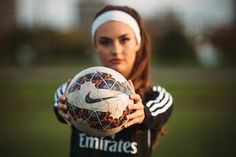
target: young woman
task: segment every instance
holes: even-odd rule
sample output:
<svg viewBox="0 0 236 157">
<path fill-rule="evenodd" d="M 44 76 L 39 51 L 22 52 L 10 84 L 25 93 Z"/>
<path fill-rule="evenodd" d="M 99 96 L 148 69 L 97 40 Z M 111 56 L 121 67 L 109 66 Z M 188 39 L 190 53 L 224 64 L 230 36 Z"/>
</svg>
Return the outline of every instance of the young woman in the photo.
<svg viewBox="0 0 236 157">
<path fill-rule="evenodd" d="M 171 114 L 173 106 L 173 100 L 171 95 L 163 88 L 159 86 L 152 86 L 151 83 L 150 71 L 151 53 L 151 46 L 149 38 L 140 15 L 132 8 L 125 6 L 113 6 L 109 5 L 100 10 L 96 15 L 92 27 L 92 40 L 96 54 L 97 54 L 103 66 L 111 68 L 119 72 L 125 77 L 136 92 L 130 96 L 130 99 L 134 100 L 134 105 L 128 105 L 128 109 L 134 111 L 127 116 L 128 121 L 125 125 L 123 130 L 110 137 L 97 137 L 91 136 L 79 131 L 72 126 L 71 145 L 70 157 L 93 157 L 97 156 L 108 157 L 151 157 L 152 149 L 158 135 L 161 131 L 163 126 L 167 121 Z M 55 94 L 55 103 L 54 110 L 58 119 L 62 122 L 67 122 L 70 126 L 70 118 L 66 113 L 67 110 L 66 99 L 63 95 L 67 84 L 65 84 L 58 88 Z"/>
</svg>

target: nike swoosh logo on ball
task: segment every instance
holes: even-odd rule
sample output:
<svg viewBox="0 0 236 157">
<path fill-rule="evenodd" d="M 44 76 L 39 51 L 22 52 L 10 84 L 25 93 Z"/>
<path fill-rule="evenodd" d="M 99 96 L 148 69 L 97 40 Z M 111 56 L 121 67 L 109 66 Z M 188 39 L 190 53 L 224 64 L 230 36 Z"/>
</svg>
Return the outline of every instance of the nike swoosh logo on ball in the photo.
<svg viewBox="0 0 236 157">
<path fill-rule="evenodd" d="M 86 95 L 85 100 L 85 102 L 91 104 L 91 103 L 95 103 L 105 100 L 110 99 L 115 97 L 109 97 L 97 98 L 99 99 L 96 98 L 94 99 L 90 97 L 90 93 L 92 92 L 90 92 Z"/>
</svg>

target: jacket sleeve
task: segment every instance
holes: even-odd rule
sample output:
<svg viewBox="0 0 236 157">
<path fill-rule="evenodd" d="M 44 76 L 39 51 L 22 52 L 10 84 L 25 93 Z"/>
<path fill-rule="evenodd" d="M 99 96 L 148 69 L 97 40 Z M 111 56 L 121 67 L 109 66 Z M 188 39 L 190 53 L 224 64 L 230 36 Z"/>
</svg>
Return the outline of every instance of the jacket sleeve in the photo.
<svg viewBox="0 0 236 157">
<path fill-rule="evenodd" d="M 59 97 L 63 95 L 66 88 L 66 84 L 67 83 L 63 84 L 57 88 L 57 89 L 54 95 L 54 113 L 55 113 L 58 120 L 63 123 L 66 123 L 64 119 L 60 116 L 58 112 L 58 108 L 56 107 L 58 107 L 58 103 Z"/>
<path fill-rule="evenodd" d="M 172 112 L 173 108 L 173 99 L 170 93 L 169 93 L 163 88 L 159 86 L 154 86 L 147 94 L 146 100 L 144 103 L 145 118 L 142 124 L 146 127 L 152 129 L 157 130 L 159 129 L 166 123 L 170 116 Z"/>
</svg>

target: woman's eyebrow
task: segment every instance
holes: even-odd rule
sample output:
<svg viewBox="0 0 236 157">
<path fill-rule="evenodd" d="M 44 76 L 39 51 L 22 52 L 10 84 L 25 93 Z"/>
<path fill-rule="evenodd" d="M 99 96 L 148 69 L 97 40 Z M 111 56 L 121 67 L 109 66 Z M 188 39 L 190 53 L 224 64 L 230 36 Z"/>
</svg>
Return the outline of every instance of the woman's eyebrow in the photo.
<svg viewBox="0 0 236 157">
<path fill-rule="evenodd" d="M 100 35 L 99 40 L 111 40 L 111 38 L 106 36 L 101 36 Z M 128 35 L 130 34 L 127 33 L 123 34 L 117 37 L 120 39 L 128 36 L 130 36 Z"/>
<path fill-rule="evenodd" d="M 111 38 L 104 36 L 100 36 L 99 39 L 106 39 L 107 40 Z"/>
<path fill-rule="evenodd" d="M 129 35 L 130 34 L 126 33 L 122 35 L 121 35 L 118 37 L 119 39 L 122 38 L 129 36 Z"/>
</svg>

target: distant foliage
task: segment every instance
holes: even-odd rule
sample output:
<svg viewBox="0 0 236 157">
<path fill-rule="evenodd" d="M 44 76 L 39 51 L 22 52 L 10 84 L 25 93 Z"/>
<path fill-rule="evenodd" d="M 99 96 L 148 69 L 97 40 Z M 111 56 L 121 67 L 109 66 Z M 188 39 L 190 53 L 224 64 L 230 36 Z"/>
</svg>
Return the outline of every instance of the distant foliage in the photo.
<svg viewBox="0 0 236 157">
<path fill-rule="evenodd" d="M 89 50 L 90 52 L 90 39 L 87 32 L 83 30 L 73 30 L 70 32 L 56 32 L 52 30 L 46 29 L 37 29 L 33 30 L 23 29 L 15 29 L 15 30 L 4 35 L 5 42 L 3 47 L 1 47 L 1 51 L 4 52 L 2 60 L 5 60 L 4 63 L 13 64 L 20 64 L 24 63 L 25 59 L 23 58 L 27 57 L 29 64 L 55 64 L 60 62 L 60 64 L 64 63 L 68 63 L 76 58 L 84 61 L 90 59 Z"/>
<path fill-rule="evenodd" d="M 167 64 L 183 64 L 187 63 L 194 64 L 195 62 L 195 54 L 194 56 L 195 51 L 194 46 L 191 42 L 182 32 L 175 30 L 171 30 L 167 32 L 166 32 L 161 36 L 159 40 L 153 40 L 154 42 L 155 59 L 159 62 Z"/>
</svg>

